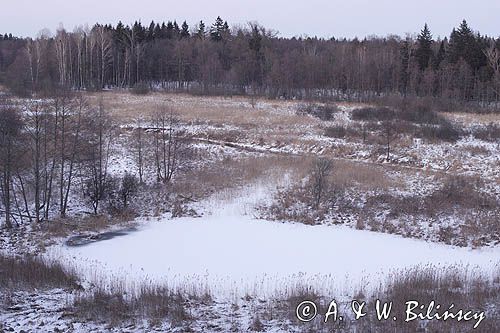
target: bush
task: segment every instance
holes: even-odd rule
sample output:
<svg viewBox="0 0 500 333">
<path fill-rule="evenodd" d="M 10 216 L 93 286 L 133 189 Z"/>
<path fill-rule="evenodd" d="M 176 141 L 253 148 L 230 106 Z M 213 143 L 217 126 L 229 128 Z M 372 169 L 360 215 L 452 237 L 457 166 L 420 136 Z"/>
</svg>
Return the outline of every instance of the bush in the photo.
<svg viewBox="0 0 500 333">
<path fill-rule="evenodd" d="M 446 121 L 443 117 L 426 106 L 418 105 L 417 106 L 405 107 L 403 111 L 395 111 L 386 107 L 372 108 L 374 107 L 362 108 L 353 110 L 352 115 L 352 120 L 378 121 L 399 120 L 419 124 L 430 124 L 439 125 L 445 123 Z"/>
<path fill-rule="evenodd" d="M 448 122 L 445 122 L 440 125 L 422 125 L 417 132 L 417 136 L 423 138 L 431 140 L 440 140 L 450 142 L 454 142 L 458 141 L 463 134 L 461 130 L 457 129 L 454 125 Z"/>
<path fill-rule="evenodd" d="M 396 115 L 395 111 L 385 107 L 377 108 L 370 107 L 364 108 L 356 109 L 352 111 L 351 116 L 353 120 L 374 121 L 383 121 L 390 120 L 394 119 Z"/>
<path fill-rule="evenodd" d="M 442 209 L 448 207 L 457 206 L 474 209 L 485 208 L 490 209 L 494 209 L 498 207 L 498 203 L 494 197 L 482 192 L 481 189 L 484 185 L 480 179 L 458 175 L 454 175 L 447 178 L 444 182 L 441 188 L 437 190 L 431 195 L 430 202 L 439 205 Z"/>
<path fill-rule="evenodd" d="M 306 115 L 311 115 L 324 121 L 328 121 L 333 119 L 333 114 L 339 111 L 338 107 L 334 105 L 328 104 L 323 105 L 317 104 L 306 104 L 299 106 L 297 113 L 299 114 Z"/>
<path fill-rule="evenodd" d="M 494 142 L 499 141 L 500 139 L 500 126 L 492 123 L 491 123 L 486 126 L 477 128 L 472 131 L 473 136 L 478 139 L 483 141 Z"/>
<path fill-rule="evenodd" d="M 348 126 L 344 126 L 340 125 L 332 126 L 325 128 L 324 133 L 325 136 L 333 138 L 360 138 L 366 141 L 368 134 L 368 130 L 375 131 L 380 129 L 380 125 L 376 123 L 368 123 L 362 126 L 359 124 L 351 124 Z"/>
<path fill-rule="evenodd" d="M 327 127 L 325 130 L 325 136 L 333 138 L 343 138 L 345 137 L 347 133 L 346 128 L 340 125 L 338 126 Z"/>
<path fill-rule="evenodd" d="M 399 133 L 406 133 L 430 140 L 438 140 L 452 142 L 458 141 L 464 132 L 458 128 L 445 118 L 425 105 L 411 103 L 403 106 L 403 111 L 397 111 L 384 107 L 373 108 L 375 107 L 357 109 L 352 112 L 352 119 L 366 121 L 368 122 L 369 127 L 377 127 L 376 122 L 383 122 L 392 121 L 392 126 L 393 130 Z"/>
<path fill-rule="evenodd" d="M 397 114 L 399 119 L 419 124 L 435 124 L 437 125 L 442 123 L 446 120 L 444 118 L 434 111 L 430 110 L 429 106 L 417 105 L 417 106 L 405 109 Z"/>
<path fill-rule="evenodd" d="M 150 92 L 150 88 L 148 84 L 144 82 L 137 82 L 133 87 L 131 91 L 133 94 L 140 95 L 145 95 L 149 93 Z"/>
</svg>

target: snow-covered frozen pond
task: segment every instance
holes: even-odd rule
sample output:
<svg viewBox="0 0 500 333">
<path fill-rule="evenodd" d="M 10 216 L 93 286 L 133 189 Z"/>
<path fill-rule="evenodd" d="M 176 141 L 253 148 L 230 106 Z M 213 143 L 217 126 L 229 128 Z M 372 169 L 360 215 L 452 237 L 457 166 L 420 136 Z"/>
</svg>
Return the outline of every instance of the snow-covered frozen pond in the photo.
<svg viewBox="0 0 500 333">
<path fill-rule="evenodd" d="M 300 224 L 281 223 L 259 220 L 245 212 L 250 204 L 262 196 L 253 191 L 226 205 L 214 209 L 213 213 L 200 218 L 180 218 L 172 220 L 167 219 L 141 224 L 138 231 L 126 235 L 80 247 L 65 247 L 53 249 L 52 253 L 79 267 L 91 278 L 123 279 L 131 283 L 144 280 L 160 281 L 172 286 L 208 286 L 213 292 L 224 291 L 231 293 L 271 293 L 301 284 L 312 285 L 326 292 L 340 292 L 378 284 L 390 271 L 428 264 L 443 266 L 459 264 L 473 269 L 490 270 L 499 263 L 500 247 L 474 250 L 431 243 L 397 236 L 357 230 L 340 226 L 308 226 Z"/>
</svg>

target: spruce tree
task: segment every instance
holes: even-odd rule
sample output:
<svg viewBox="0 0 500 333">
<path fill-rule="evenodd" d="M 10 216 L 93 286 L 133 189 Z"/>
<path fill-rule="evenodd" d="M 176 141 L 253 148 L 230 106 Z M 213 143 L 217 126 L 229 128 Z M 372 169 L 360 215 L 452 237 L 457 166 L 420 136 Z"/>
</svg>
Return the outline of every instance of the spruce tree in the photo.
<svg viewBox="0 0 500 333">
<path fill-rule="evenodd" d="M 158 22 L 155 26 L 153 34 L 155 40 L 156 39 L 161 39 L 162 37 L 162 31 L 161 27 Z"/>
<path fill-rule="evenodd" d="M 217 42 L 222 40 L 223 33 L 224 29 L 224 21 L 220 18 L 222 17 L 218 16 L 215 22 L 212 26 L 210 30 L 210 35 L 212 40 Z"/>
<path fill-rule="evenodd" d="M 152 41 L 154 39 L 155 27 L 156 26 L 154 21 L 151 21 L 151 22 L 147 31 L 146 40 L 148 41 Z"/>
<path fill-rule="evenodd" d="M 174 19 L 173 26 L 173 37 L 177 39 L 178 39 L 179 35 L 180 35 L 180 31 L 181 31 L 176 21 Z"/>
<path fill-rule="evenodd" d="M 431 34 L 427 24 L 425 24 L 423 29 L 419 35 L 417 39 L 417 49 L 415 55 L 421 71 L 425 70 L 429 65 L 431 59 L 433 55 L 432 49 L 431 47 L 433 42 Z"/>
<path fill-rule="evenodd" d="M 122 22 L 120 20 L 113 32 L 113 38 L 115 45 L 120 49 L 118 50 L 122 51 L 125 49 L 126 41 L 126 29 Z"/>
<path fill-rule="evenodd" d="M 180 37 L 181 39 L 188 38 L 189 38 L 190 34 L 189 31 L 189 27 L 186 21 L 184 21 L 181 27 Z"/>
<path fill-rule="evenodd" d="M 198 25 L 198 32 L 197 30 L 196 36 L 200 39 L 204 39 L 205 37 L 206 32 L 205 31 L 205 25 L 203 21 L 200 21 Z"/>
<path fill-rule="evenodd" d="M 466 20 L 463 20 L 458 29 L 453 29 L 450 38 L 449 48 L 447 53 L 448 59 L 451 63 L 456 63 L 462 58 L 474 71 L 486 65 L 486 59 L 483 51 L 483 39 L 479 34 L 475 35 L 471 28 L 467 24 Z"/>
<path fill-rule="evenodd" d="M 166 33 L 165 37 L 168 39 L 172 39 L 174 36 L 174 26 L 172 22 L 170 21 L 168 21 L 166 27 Z"/>
<path fill-rule="evenodd" d="M 167 38 L 167 27 L 165 23 L 166 22 L 162 22 L 161 29 L 161 33 L 160 38 L 162 39 Z"/>
<path fill-rule="evenodd" d="M 435 60 L 433 64 L 434 69 L 436 70 L 438 69 L 445 58 L 446 56 L 446 52 L 445 43 L 446 39 L 442 41 L 441 41 L 439 49 L 435 58 Z"/>
<path fill-rule="evenodd" d="M 145 30 L 141 23 L 136 21 L 133 26 L 133 32 L 137 42 L 140 43 L 145 40 L 146 35 Z"/>
</svg>

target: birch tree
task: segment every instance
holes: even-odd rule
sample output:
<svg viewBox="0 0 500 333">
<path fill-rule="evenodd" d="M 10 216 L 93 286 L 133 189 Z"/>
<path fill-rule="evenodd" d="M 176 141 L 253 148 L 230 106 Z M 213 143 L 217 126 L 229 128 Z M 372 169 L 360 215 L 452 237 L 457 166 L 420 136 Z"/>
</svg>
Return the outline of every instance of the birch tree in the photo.
<svg viewBox="0 0 500 333">
<path fill-rule="evenodd" d="M 8 229 L 12 227 L 11 217 L 12 213 L 11 209 L 13 198 L 12 183 L 15 172 L 16 164 L 16 144 L 21 132 L 22 124 L 21 118 L 16 110 L 10 107 L 6 107 L 5 105 L 0 105 L 0 188 L 3 207 L 4 208 L 5 224 Z"/>
</svg>

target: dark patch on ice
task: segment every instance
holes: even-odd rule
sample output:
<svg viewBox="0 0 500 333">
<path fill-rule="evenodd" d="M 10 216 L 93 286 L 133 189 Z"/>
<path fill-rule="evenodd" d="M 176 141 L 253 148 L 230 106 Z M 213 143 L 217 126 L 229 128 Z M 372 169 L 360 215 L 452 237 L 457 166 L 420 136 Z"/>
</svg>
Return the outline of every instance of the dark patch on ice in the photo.
<svg viewBox="0 0 500 333">
<path fill-rule="evenodd" d="M 128 235 L 130 233 L 137 230 L 134 226 L 130 228 L 116 231 L 112 231 L 95 234 L 85 234 L 73 236 L 67 239 L 65 243 L 68 246 L 73 247 L 84 246 L 96 242 L 100 241 L 107 240 L 120 236 Z"/>
</svg>

